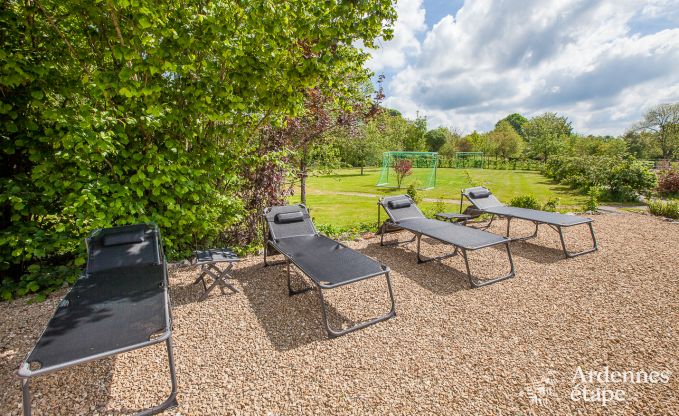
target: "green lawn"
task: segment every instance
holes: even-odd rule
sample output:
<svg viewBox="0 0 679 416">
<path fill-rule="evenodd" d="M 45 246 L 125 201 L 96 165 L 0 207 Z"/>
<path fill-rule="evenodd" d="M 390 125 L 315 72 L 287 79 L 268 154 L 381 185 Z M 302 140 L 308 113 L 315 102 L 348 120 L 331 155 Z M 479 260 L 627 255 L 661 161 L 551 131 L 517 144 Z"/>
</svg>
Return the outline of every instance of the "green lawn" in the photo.
<svg viewBox="0 0 679 416">
<path fill-rule="evenodd" d="M 380 172 L 380 168 L 368 168 L 362 177 L 359 169 L 342 169 L 331 175 L 310 177 L 308 181 L 307 203 L 316 222 L 344 226 L 362 222 L 377 222 L 377 196 L 403 194 L 410 181 L 427 173 L 426 169 L 416 170 L 412 177 L 407 178 L 402 190 L 376 187 Z M 493 191 L 504 203 L 516 196 L 530 194 L 535 196 L 542 204 L 552 198 L 560 198 L 559 205 L 564 209 L 581 206 L 586 198 L 565 186 L 554 183 L 537 172 L 529 171 L 490 170 L 480 169 L 457 169 L 444 168 L 438 169 L 436 188 L 419 192 L 424 197 L 459 201 L 460 189 L 476 185 L 484 185 Z M 434 203 L 424 201 L 420 206 L 425 212 L 441 208 Z M 445 207 L 445 211 L 458 211 L 459 203 L 448 203 Z M 295 203 L 299 201 L 299 188 L 289 202 Z M 357 193 L 366 195 L 347 195 L 338 193 Z"/>
</svg>

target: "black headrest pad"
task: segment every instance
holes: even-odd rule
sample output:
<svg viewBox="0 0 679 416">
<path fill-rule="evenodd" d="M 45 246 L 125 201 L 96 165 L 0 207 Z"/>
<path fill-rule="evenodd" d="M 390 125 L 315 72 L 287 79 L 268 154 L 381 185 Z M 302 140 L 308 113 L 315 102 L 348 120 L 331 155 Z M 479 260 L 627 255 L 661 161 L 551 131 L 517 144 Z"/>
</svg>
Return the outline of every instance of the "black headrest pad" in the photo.
<svg viewBox="0 0 679 416">
<path fill-rule="evenodd" d="M 274 220 L 277 223 L 282 224 L 298 222 L 304 221 L 304 215 L 300 210 L 295 212 L 283 213 L 279 213 L 275 215 Z"/>
<path fill-rule="evenodd" d="M 103 237 L 102 242 L 102 246 L 110 246 L 141 243 L 144 239 L 144 232 L 143 228 L 138 230 L 108 234 Z"/>
<path fill-rule="evenodd" d="M 392 200 L 388 202 L 388 206 L 393 209 L 405 208 L 409 207 L 413 204 L 410 200 L 406 199 L 401 199 L 397 200 Z"/>
<path fill-rule="evenodd" d="M 485 198 L 489 197 L 492 193 L 489 190 L 485 189 L 480 189 L 482 190 L 478 190 L 470 191 L 469 194 L 471 197 L 476 199 Z"/>
</svg>

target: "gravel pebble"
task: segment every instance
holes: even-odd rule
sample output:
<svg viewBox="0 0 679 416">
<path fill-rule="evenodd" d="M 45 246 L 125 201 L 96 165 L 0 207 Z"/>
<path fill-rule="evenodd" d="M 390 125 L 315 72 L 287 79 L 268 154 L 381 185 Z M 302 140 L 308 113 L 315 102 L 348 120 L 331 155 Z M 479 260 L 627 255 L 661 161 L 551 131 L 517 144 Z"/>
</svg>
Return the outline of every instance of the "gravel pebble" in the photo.
<svg viewBox="0 0 679 416">
<path fill-rule="evenodd" d="M 479 289 L 469 289 L 461 257 L 418 265 L 415 259 L 415 243 L 394 247 L 380 247 L 378 237 L 350 243 L 351 246 L 391 267 L 398 317 L 336 339 L 328 339 L 321 324 L 320 306 L 315 291 L 288 298 L 283 265 L 263 269 L 261 257 L 247 257 L 234 268 L 234 283 L 240 293 L 223 295 L 216 289 L 201 303 L 202 285 L 192 285 L 198 269 L 173 267 L 170 278 L 174 323 L 174 341 L 180 406 L 165 415 L 276 415 L 601 414 L 679 414 L 679 225 L 641 214 L 608 215 L 594 217 L 600 252 L 564 260 L 556 233 L 543 225 L 537 239 L 512 244 L 518 277 Z M 170 389 L 163 344 L 86 364 L 35 379 L 32 384 L 34 415 L 129 414 L 162 401 Z M 0 415 L 20 415 L 21 393 L 14 372 L 51 316 L 65 289 L 43 303 L 28 304 L 26 299 L 0 303 Z M 627 401 L 606 405 L 570 400 L 576 367 L 597 370 L 668 370 L 673 372 L 667 384 L 623 384 Z M 384 312 L 389 308 L 384 279 L 372 279 L 327 292 L 334 325 L 346 325 Z M 471 255 L 472 268 L 486 262 L 488 274 L 505 271 L 506 259 L 501 251 L 486 248 Z M 548 383 L 551 389 L 542 403 L 530 402 L 530 385 Z M 568 230 L 567 241 L 584 249 L 588 241 L 586 228 Z M 434 256 L 449 249 L 444 245 L 423 239 L 423 255 Z M 532 226 L 512 221 L 513 232 L 530 234 Z M 491 230 L 501 234 L 505 223 L 499 221 Z"/>
</svg>

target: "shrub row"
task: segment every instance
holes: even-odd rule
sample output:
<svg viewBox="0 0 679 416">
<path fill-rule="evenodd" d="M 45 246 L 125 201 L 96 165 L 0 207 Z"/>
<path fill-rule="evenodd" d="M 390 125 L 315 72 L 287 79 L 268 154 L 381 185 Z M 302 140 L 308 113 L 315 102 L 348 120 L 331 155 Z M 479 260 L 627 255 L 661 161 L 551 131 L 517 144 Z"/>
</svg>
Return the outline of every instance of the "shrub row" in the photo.
<svg viewBox="0 0 679 416">
<path fill-rule="evenodd" d="M 651 200 L 648 204 L 651 214 L 668 218 L 679 219 L 679 202 L 675 201 Z"/>
<path fill-rule="evenodd" d="M 438 166 L 441 168 L 479 168 L 503 170 L 540 170 L 542 166 L 542 162 L 528 159 L 517 160 L 509 160 L 486 158 L 480 158 L 474 159 L 470 158 L 466 159 L 462 158 L 452 158 L 440 157 Z"/>
<path fill-rule="evenodd" d="M 629 157 L 625 158 L 605 156 L 591 156 L 579 157 L 559 156 L 551 159 L 545 164 L 542 173 L 560 183 L 565 184 L 572 188 L 588 192 L 592 188 L 600 188 L 607 199 L 624 202 L 637 200 L 639 195 L 648 195 L 655 188 L 657 181 L 656 175 L 640 161 Z"/>
</svg>

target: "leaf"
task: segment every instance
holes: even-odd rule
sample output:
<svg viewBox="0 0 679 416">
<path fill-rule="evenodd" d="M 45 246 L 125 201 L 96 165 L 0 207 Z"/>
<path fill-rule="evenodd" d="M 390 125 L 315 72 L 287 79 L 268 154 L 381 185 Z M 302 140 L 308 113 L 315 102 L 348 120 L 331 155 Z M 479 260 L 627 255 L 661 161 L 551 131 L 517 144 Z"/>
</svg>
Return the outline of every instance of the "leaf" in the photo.
<svg viewBox="0 0 679 416">
<path fill-rule="evenodd" d="M 148 19 L 147 17 L 143 16 L 139 19 L 139 24 L 141 28 L 146 29 L 152 26 L 152 25 Z"/>
</svg>

